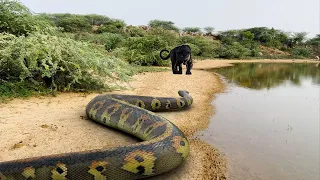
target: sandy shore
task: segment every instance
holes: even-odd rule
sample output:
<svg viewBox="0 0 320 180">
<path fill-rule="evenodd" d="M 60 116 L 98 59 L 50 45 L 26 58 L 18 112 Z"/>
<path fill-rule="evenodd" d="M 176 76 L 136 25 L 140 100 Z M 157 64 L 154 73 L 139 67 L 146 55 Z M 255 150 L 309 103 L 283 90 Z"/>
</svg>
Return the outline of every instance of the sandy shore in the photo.
<svg viewBox="0 0 320 180">
<path fill-rule="evenodd" d="M 61 93 L 54 97 L 34 97 L 27 99 L 16 99 L 5 104 L 0 104 L 0 135 L 1 139 L 0 148 L 0 161 L 5 161 L 23 158 L 40 156 L 60 153 L 73 152 L 119 146 L 138 142 L 135 138 L 130 137 L 108 128 L 96 124 L 87 119 L 85 115 L 85 105 L 98 94 Z M 134 80 L 127 84 L 129 90 L 113 92 L 112 93 L 154 96 L 178 96 L 177 90 L 188 90 L 194 99 L 194 103 L 191 108 L 185 111 L 160 113 L 159 114 L 170 120 L 180 128 L 187 136 L 190 142 L 191 148 L 190 156 L 182 166 L 172 172 L 150 179 L 186 179 L 190 180 L 197 179 L 226 179 L 226 163 L 222 155 L 213 147 L 199 140 L 191 137 L 198 131 L 208 126 L 210 116 L 214 114 L 214 108 L 211 104 L 215 94 L 223 91 L 224 87 L 217 75 L 211 72 L 200 70 L 231 65 L 230 63 L 239 62 L 234 60 L 204 60 L 195 62 L 192 76 L 180 75 L 174 75 L 170 72 L 164 72 L 146 73 L 134 76 Z M 272 62 L 272 60 L 259 60 L 259 62 Z M 284 62 L 292 62 L 292 60 L 281 61 Z M 239 61 L 246 62 L 244 59 Z"/>
<path fill-rule="evenodd" d="M 27 99 L 16 99 L 6 104 L 0 104 L 0 134 L 1 138 L 0 149 L 0 161 L 4 161 L 37 156 L 104 148 L 105 147 L 114 147 L 138 142 L 133 138 L 125 135 L 111 129 L 92 122 L 85 117 L 85 105 L 98 94 L 89 94 L 63 93 L 56 96 L 58 97 L 34 97 Z M 179 75 L 174 75 L 170 72 L 165 72 L 147 73 L 134 76 L 134 80 L 127 85 L 131 90 L 120 91 L 111 93 L 178 97 L 177 90 L 188 90 L 194 99 L 194 103 L 191 108 L 186 111 L 159 113 L 174 123 L 187 135 L 191 145 L 191 152 L 189 157 L 186 162 L 176 170 L 152 179 L 186 179 L 190 180 L 195 179 L 226 179 L 226 165 L 224 160 L 217 150 L 207 144 L 191 137 L 195 132 L 208 126 L 209 118 L 213 113 L 213 107 L 211 103 L 214 94 L 222 91 L 223 87 L 218 77 L 210 72 L 198 70 L 193 70 L 193 76 Z"/>
</svg>

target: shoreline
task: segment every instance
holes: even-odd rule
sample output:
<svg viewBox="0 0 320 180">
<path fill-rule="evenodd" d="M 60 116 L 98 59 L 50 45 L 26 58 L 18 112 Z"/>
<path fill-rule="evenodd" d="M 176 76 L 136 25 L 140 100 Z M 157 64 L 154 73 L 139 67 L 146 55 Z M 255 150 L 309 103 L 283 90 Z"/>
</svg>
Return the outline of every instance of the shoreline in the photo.
<svg viewBox="0 0 320 180">
<path fill-rule="evenodd" d="M 0 135 L 2 139 L 0 146 L 0 161 L 4 161 L 55 154 L 81 151 L 132 144 L 138 141 L 134 138 L 124 134 L 116 130 L 99 125 L 87 119 L 84 111 L 85 107 L 90 100 L 99 93 L 86 94 L 80 93 L 58 93 L 56 97 L 49 97 L 45 96 L 37 97 L 31 97 L 27 99 L 16 99 L 4 104 L 0 104 Z M 132 81 L 126 84 L 129 90 L 114 91 L 107 93 L 141 95 L 149 96 L 178 97 L 178 90 L 188 90 L 194 100 L 193 105 L 186 110 L 174 112 L 162 112 L 156 113 L 171 121 L 183 131 L 187 137 L 190 143 L 190 154 L 186 161 L 178 168 L 170 172 L 149 179 L 173 179 L 226 179 L 226 163 L 223 157 L 218 150 L 206 143 L 192 137 L 198 131 L 208 127 L 209 121 L 214 112 L 214 108 L 211 103 L 215 94 L 223 91 L 224 87 L 217 75 L 211 72 L 199 70 L 193 70 L 191 76 L 183 75 L 172 75 L 171 71 L 161 72 L 151 72 L 135 75 Z"/>
<path fill-rule="evenodd" d="M 195 64 L 193 69 L 203 70 L 210 69 L 219 68 L 221 67 L 234 66 L 231 64 L 236 63 L 320 63 L 320 61 L 319 60 L 301 59 L 269 59 L 251 60 L 216 60 L 206 59 L 204 60 L 199 60 L 195 61 Z"/>
<path fill-rule="evenodd" d="M 58 93 L 56 97 L 41 96 L 24 99 L 16 99 L 4 104 L 0 104 L 0 109 L 2 113 L 0 115 L 0 135 L 2 139 L 0 146 L 0 161 L 5 161 L 31 157 L 104 148 L 137 143 L 136 139 L 113 129 L 98 125 L 87 119 L 84 111 L 86 104 L 99 93 L 86 94 L 82 93 Z M 147 72 L 133 76 L 133 80 L 126 84 L 128 90 L 115 91 L 107 93 L 158 96 L 178 97 L 177 90 L 188 90 L 194 99 L 194 103 L 189 109 L 175 112 L 159 112 L 158 114 L 168 119 L 180 128 L 188 138 L 190 143 L 190 154 L 185 163 L 178 168 L 168 173 L 151 178 L 152 180 L 169 179 L 227 179 L 226 159 L 219 152 L 219 151 L 210 145 L 194 137 L 196 133 L 208 127 L 210 118 L 214 113 L 214 106 L 211 104 L 215 97 L 215 95 L 224 91 L 225 85 L 217 74 L 203 70 L 221 67 L 230 66 L 234 63 L 238 62 L 242 63 L 253 62 L 274 62 L 271 60 L 203 60 L 196 61 L 191 76 L 181 75 L 172 75 L 171 71 L 161 72 Z M 305 60 L 281 60 L 282 62 L 291 63 L 305 63 Z M 307 63 L 320 63 L 319 61 L 307 61 Z"/>
</svg>

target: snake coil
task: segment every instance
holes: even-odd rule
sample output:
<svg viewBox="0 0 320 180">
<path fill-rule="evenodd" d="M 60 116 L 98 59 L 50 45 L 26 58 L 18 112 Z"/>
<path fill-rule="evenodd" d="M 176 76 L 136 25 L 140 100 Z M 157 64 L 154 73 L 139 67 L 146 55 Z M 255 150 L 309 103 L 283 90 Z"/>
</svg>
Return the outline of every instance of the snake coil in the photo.
<svg viewBox="0 0 320 180">
<path fill-rule="evenodd" d="M 97 122 L 116 129 L 123 131 L 141 139 L 140 143 L 112 148 L 46 156 L 5 162 L 0 162 L 0 180 L 24 180 L 28 179 L 51 180 L 62 180 L 66 179 L 83 180 L 91 179 L 98 180 L 111 180 L 140 179 L 164 173 L 169 171 L 179 166 L 188 155 L 189 151 L 189 145 L 185 136 L 176 126 L 166 119 L 150 111 L 155 111 L 176 110 L 188 107 L 192 104 L 193 100 L 187 91 L 179 91 L 180 98 L 155 97 L 111 94 L 103 95 L 98 95 L 89 102 L 86 108 L 86 113 L 89 118 Z M 107 136 L 105 140 L 110 140 Z"/>
</svg>

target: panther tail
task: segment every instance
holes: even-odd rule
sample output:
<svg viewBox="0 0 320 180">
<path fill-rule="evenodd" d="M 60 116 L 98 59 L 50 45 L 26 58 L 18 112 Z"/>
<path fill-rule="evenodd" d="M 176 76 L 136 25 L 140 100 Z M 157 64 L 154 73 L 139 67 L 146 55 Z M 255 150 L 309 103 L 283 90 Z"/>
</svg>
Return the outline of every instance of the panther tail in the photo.
<svg viewBox="0 0 320 180">
<path fill-rule="evenodd" d="M 160 55 L 161 59 L 165 60 L 169 59 L 170 55 L 169 51 L 165 49 L 164 49 L 160 51 Z M 166 57 L 162 56 L 163 51 L 164 52 L 168 52 L 169 53 Z"/>
</svg>

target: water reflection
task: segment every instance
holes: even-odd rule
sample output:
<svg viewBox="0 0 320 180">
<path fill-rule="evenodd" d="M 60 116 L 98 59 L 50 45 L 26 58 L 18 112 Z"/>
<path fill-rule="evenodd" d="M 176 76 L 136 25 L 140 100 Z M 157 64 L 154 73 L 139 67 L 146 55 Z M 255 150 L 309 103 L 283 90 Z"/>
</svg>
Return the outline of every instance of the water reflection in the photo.
<svg viewBox="0 0 320 180">
<path fill-rule="evenodd" d="M 227 78 L 231 82 L 236 84 L 239 86 L 257 90 L 266 88 L 267 89 L 273 88 L 278 86 L 288 81 L 293 84 L 299 86 L 301 85 L 302 79 L 308 78 L 312 78 L 312 83 L 320 85 L 320 64 L 295 64 L 297 63 L 289 64 L 280 64 L 276 63 L 268 64 L 267 63 L 259 64 L 252 63 L 250 64 L 235 64 L 231 67 L 217 69 L 213 70 Z"/>
<path fill-rule="evenodd" d="M 226 93 L 219 94 L 213 102 L 216 108 L 216 113 L 212 118 L 208 129 L 202 132 L 204 134 L 201 138 L 219 149 L 226 157 L 228 161 L 230 180 L 282 180 L 286 179 L 295 180 L 320 180 L 320 174 L 320 67 L 316 64 L 235 64 L 235 66 L 214 70 L 225 77 L 225 79 L 229 81 Z"/>
</svg>

